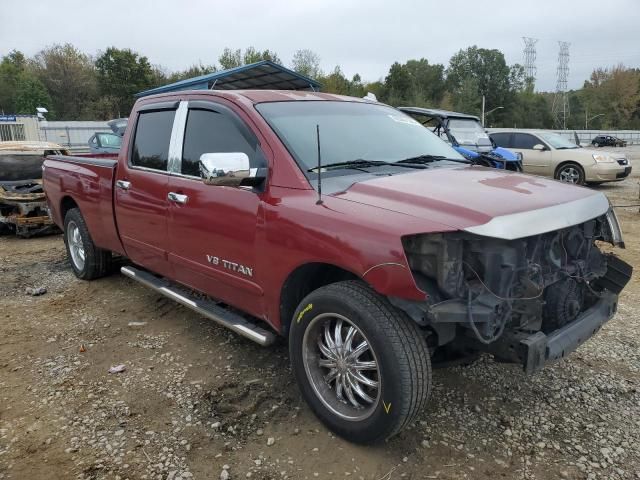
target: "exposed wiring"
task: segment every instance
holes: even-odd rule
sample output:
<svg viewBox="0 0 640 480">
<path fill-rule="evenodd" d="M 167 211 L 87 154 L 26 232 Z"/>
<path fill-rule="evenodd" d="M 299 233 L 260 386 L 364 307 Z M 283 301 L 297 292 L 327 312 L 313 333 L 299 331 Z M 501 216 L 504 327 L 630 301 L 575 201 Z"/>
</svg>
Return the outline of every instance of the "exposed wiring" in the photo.
<svg viewBox="0 0 640 480">
<path fill-rule="evenodd" d="M 472 329 L 478 340 L 482 343 L 487 345 L 492 343 L 499 338 L 502 334 L 506 326 L 506 320 L 503 321 L 498 331 L 493 336 L 489 338 L 485 338 L 479 331 L 476 326 L 474 321 L 471 307 L 472 305 L 471 291 L 469 288 L 468 292 L 467 309 L 467 314 L 469 323 Z"/>
<path fill-rule="evenodd" d="M 539 286 L 539 293 L 532 297 L 502 297 L 493 292 L 483 281 L 477 272 L 473 268 L 473 267 L 466 262 L 463 261 L 464 264 L 471 270 L 478 280 L 486 290 L 490 294 L 499 299 L 505 301 L 528 300 L 532 300 L 540 298 L 544 293 L 544 286 L 543 281 L 541 286 Z M 537 264 L 532 264 L 537 266 L 541 275 L 541 267 Z"/>
</svg>

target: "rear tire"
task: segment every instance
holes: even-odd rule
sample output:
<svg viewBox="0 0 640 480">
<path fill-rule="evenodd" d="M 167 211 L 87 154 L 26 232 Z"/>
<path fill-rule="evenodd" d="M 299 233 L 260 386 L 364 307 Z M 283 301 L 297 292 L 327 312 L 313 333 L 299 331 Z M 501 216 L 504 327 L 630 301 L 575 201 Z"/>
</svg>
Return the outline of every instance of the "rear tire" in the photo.
<svg viewBox="0 0 640 480">
<path fill-rule="evenodd" d="M 110 271 L 112 259 L 111 252 L 100 248 L 94 245 L 85 222 L 78 208 L 72 208 L 66 214 L 64 221 L 64 240 L 69 260 L 75 275 L 79 278 L 85 280 L 93 280 L 107 275 Z"/>
<path fill-rule="evenodd" d="M 583 168 L 578 164 L 573 162 L 569 162 L 560 166 L 557 170 L 555 175 L 555 179 L 567 183 L 578 185 L 584 185 L 585 181 L 585 174 Z"/>
<path fill-rule="evenodd" d="M 412 422 L 427 403 L 431 387 L 431 362 L 426 342 L 417 325 L 369 287 L 358 281 L 344 281 L 316 289 L 302 301 L 294 314 L 290 330 L 290 356 L 292 367 L 303 396 L 317 417 L 330 429 L 348 440 L 359 443 L 374 443 L 395 435 Z"/>
</svg>

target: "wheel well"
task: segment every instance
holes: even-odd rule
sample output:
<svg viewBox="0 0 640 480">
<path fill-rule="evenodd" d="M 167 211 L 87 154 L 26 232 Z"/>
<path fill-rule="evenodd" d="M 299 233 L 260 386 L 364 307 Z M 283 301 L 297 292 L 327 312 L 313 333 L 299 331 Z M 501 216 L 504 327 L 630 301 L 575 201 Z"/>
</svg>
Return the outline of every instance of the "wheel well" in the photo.
<svg viewBox="0 0 640 480">
<path fill-rule="evenodd" d="M 323 286 L 341 281 L 359 279 L 359 277 L 351 272 L 331 264 L 317 263 L 311 263 L 300 266 L 290 273 L 283 285 L 280 297 L 280 309 L 281 333 L 286 336 L 293 316 L 294 312 L 303 298 L 311 292 Z"/>
<path fill-rule="evenodd" d="M 575 165 L 575 166 L 579 167 L 582 172 L 584 177 L 584 168 L 577 162 L 569 160 L 570 161 L 565 161 L 559 164 L 556 168 L 554 173 L 554 177 L 557 176 L 557 175 L 561 168 L 569 164 Z"/>
<path fill-rule="evenodd" d="M 60 212 L 61 216 L 61 220 L 64 224 L 64 220 L 68 211 L 73 208 L 77 208 L 78 207 L 76 203 L 71 197 L 67 196 L 62 199 L 61 204 Z"/>
</svg>

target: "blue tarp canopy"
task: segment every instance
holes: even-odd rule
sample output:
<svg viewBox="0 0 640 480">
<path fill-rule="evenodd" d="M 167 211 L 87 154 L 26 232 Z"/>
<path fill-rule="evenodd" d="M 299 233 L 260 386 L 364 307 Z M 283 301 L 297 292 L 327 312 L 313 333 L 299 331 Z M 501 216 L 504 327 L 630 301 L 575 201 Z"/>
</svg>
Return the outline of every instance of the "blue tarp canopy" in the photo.
<svg viewBox="0 0 640 480">
<path fill-rule="evenodd" d="M 216 90 L 259 89 L 292 90 L 302 90 L 317 91 L 321 88 L 319 82 L 288 69 L 269 60 L 262 61 L 188 79 L 141 92 L 134 96 L 141 97 L 154 94 L 185 90 Z"/>
</svg>

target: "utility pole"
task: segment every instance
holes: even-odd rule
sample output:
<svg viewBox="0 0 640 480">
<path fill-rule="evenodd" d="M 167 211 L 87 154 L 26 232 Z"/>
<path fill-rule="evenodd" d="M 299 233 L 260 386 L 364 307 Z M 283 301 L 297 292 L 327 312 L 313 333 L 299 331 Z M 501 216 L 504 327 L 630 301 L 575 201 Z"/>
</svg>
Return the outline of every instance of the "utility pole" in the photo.
<svg viewBox="0 0 640 480">
<path fill-rule="evenodd" d="M 485 97 L 483 94 L 482 99 L 482 106 L 481 123 L 482 127 L 485 127 L 485 119 L 488 115 L 497 110 L 504 109 L 504 108 L 505 107 L 501 106 L 496 107 L 485 113 Z"/>
<path fill-rule="evenodd" d="M 594 119 L 605 115 L 603 113 L 595 115 L 589 118 L 588 115 L 588 109 L 589 108 L 585 109 L 585 130 L 588 130 L 588 122 Z"/>
<path fill-rule="evenodd" d="M 558 57 L 557 80 L 556 89 L 552 109 L 552 114 L 554 118 L 554 128 L 566 130 L 567 121 L 570 115 L 567 88 L 567 83 L 569 71 L 569 42 L 558 41 L 560 48 Z"/>
</svg>

